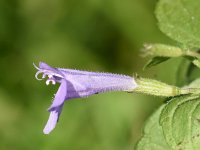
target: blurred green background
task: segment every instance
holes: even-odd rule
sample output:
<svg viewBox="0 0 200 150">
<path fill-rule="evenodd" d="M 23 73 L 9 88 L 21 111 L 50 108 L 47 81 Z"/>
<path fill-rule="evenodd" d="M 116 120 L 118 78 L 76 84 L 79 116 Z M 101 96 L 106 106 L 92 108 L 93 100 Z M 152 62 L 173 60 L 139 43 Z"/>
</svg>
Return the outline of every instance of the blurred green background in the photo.
<svg viewBox="0 0 200 150">
<path fill-rule="evenodd" d="M 140 50 L 144 43 L 170 43 L 172 42 L 159 31 L 154 15 L 154 11 L 156 0 L 57 0 L 0 0 L 0 94 L 0 149 L 3 150 L 52 150 L 56 149 L 61 150 L 127 150 L 132 149 L 142 134 L 142 130 L 146 120 L 151 114 L 162 103 L 162 99 L 153 97 L 127 93 L 123 92 L 115 93 L 107 93 L 96 95 L 86 98 L 73 100 L 66 102 L 58 124 L 54 131 L 49 135 L 45 135 L 41 132 L 48 118 L 49 114 L 46 110 L 50 106 L 53 94 L 57 91 L 58 85 L 54 86 L 46 86 L 44 81 L 40 82 L 35 79 L 34 75 L 36 71 L 32 64 L 43 61 L 53 66 L 84 70 L 110 72 L 130 75 L 131 77 L 135 72 L 144 77 L 151 77 L 171 84 L 175 84 L 175 75 L 177 71 L 176 63 L 179 59 L 174 59 L 151 69 L 143 71 L 142 68 L 147 59 L 140 56 Z"/>
</svg>

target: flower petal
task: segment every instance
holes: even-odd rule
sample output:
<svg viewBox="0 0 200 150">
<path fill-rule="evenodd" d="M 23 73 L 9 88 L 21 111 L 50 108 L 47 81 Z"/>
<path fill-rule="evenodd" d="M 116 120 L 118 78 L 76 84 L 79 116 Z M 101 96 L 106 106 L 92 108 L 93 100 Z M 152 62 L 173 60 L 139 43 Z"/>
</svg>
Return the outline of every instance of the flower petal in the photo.
<svg viewBox="0 0 200 150">
<path fill-rule="evenodd" d="M 67 81 L 63 79 L 61 80 L 61 84 L 56 94 L 52 104 L 48 110 L 51 111 L 52 111 L 56 108 L 63 104 L 65 100 L 67 93 Z"/>
<path fill-rule="evenodd" d="M 40 62 L 39 65 L 39 69 L 44 71 L 45 69 L 45 71 L 54 72 L 54 73 L 60 75 L 58 74 L 62 74 L 58 71 L 59 70 L 55 68 L 50 66 L 47 64 L 43 62 Z"/>
<path fill-rule="evenodd" d="M 45 134 L 49 134 L 55 127 L 58 121 L 60 114 L 62 110 L 63 105 L 62 105 L 58 107 L 53 111 L 51 111 L 49 118 L 46 124 L 44 129 L 43 130 L 44 135 Z"/>
</svg>

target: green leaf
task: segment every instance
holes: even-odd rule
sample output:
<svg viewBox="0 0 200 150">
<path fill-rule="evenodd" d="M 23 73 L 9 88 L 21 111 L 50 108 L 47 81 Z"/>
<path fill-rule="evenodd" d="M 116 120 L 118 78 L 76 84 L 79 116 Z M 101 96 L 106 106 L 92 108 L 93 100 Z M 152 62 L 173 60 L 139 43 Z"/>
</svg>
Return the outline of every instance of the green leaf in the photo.
<svg viewBox="0 0 200 150">
<path fill-rule="evenodd" d="M 184 95 L 172 98 L 165 104 L 164 104 L 150 117 L 145 126 L 144 131 L 144 135 L 138 143 L 136 147 L 137 150 L 171 150 L 175 149 L 180 150 L 200 150 L 200 94 L 193 94 L 191 95 Z M 200 88 L 200 77 L 194 81 L 188 86 L 185 88 Z"/>
<path fill-rule="evenodd" d="M 156 18 L 157 16 L 159 26 L 162 32 L 163 32 L 171 38 L 183 44 L 184 46 L 194 48 L 194 47 L 199 48 L 200 46 L 200 11 L 199 7 L 200 5 L 200 1 L 196 0 L 160 0 L 157 5 L 156 12 Z"/>
<path fill-rule="evenodd" d="M 186 96 L 182 96 L 175 98 L 174 98 L 164 107 L 160 117 L 160 121 L 166 141 L 173 149 L 200 149 L 200 124 L 199 120 L 200 116 L 200 102 L 199 95 L 188 95 Z"/>
<path fill-rule="evenodd" d="M 191 81 L 190 85 L 186 86 L 192 88 L 200 88 L 200 78 L 195 79 L 192 83 Z"/>
<path fill-rule="evenodd" d="M 200 148 L 200 95 L 194 94 L 192 95 L 188 95 L 176 97 L 170 100 L 164 107 L 160 116 L 160 124 L 162 127 L 163 132 L 167 143 L 174 149 L 192 149 L 199 150 Z M 188 86 L 185 88 L 200 88 L 200 78 L 194 81 Z"/>
<path fill-rule="evenodd" d="M 189 77 L 191 69 L 190 69 L 192 64 L 191 63 L 191 62 L 186 59 L 183 59 L 179 65 L 177 69 L 176 76 L 176 85 L 180 87 L 181 87 L 188 84 L 189 82 Z"/>
<path fill-rule="evenodd" d="M 198 59 L 193 60 L 192 62 L 196 67 L 200 68 L 200 60 Z"/>
<path fill-rule="evenodd" d="M 187 85 L 194 80 L 200 76 L 200 72 L 199 67 L 200 69 L 200 64 L 199 60 L 194 58 L 185 56 L 185 58 L 186 58 L 188 59 L 183 59 L 181 63 L 180 62 L 179 66 L 177 70 L 176 77 L 176 85 L 180 87 L 185 86 L 183 85 Z"/>
<path fill-rule="evenodd" d="M 163 104 L 148 120 L 145 126 L 143 136 L 136 146 L 136 150 L 172 150 L 168 145 L 165 140 L 163 133 L 162 128 L 159 123 L 159 118 L 162 110 L 164 106 Z"/>
<path fill-rule="evenodd" d="M 146 65 L 145 65 L 143 69 L 149 68 L 153 66 L 155 66 L 163 62 L 168 60 L 170 58 L 168 57 L 153 57 L 152 59 L 148 61 Z"/>
</svg>

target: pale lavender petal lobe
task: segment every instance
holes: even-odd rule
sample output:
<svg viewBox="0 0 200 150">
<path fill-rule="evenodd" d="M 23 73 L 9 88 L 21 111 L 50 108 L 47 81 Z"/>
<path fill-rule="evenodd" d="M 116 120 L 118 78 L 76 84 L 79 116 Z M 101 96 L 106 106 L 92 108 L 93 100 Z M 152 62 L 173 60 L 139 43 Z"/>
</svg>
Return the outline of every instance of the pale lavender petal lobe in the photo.
<svg viewBox="0 0 200 150">
<path fill-rule="evenodd" d="M 64 103 L 67 93 L 67 81 L 63 79 L 61 80 L 61 84 L 56 94 L 52 104 L 48 110 L 50 111 L 54 110 L 54 108 L 58 107 Z"/>
<path fill-rule="evenodd" d="M 62 105 L 56 109 L 55 110 L 50 112 L 50 115 L 48 120 L 46 124 L 44 129 L 43 130 L 44 135 L 45 134 L 49 134 L 55 127 L 58 121 L 60 114 L 62 110 L 63 105 Z"/>
<path fill-rule="evenodd" d="M 55 127 L 57 122 L 58 116 L 58 112 L 54 111 L 53 110 L 50 114 L 48 121 L 43 131 L 45 134 L 49 134 Z"/>
</svg>

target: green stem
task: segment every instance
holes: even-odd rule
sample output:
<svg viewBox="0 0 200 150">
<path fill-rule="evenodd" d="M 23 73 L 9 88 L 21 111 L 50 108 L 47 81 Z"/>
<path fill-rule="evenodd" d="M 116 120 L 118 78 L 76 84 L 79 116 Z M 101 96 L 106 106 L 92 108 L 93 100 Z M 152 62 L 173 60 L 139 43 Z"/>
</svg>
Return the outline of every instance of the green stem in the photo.
<svg viewBox="0 0 200 150">
<path fill-rule="evenodd" d="M 165 84 L 167 83 L 160 82 L 156 80 L 149 79 L 138 77 L 136 79 L 136 84 L 137 82 L 138 86 L 135 90 L 134 88 L 134 92 L 139 93 L 141 93 L 151 95 L 165 97 L 171 97 L 181 95 L 189 94 L 200 93 L 200 89 L 196 88 L 181 88 L 171 85 Z"/>
<path fill-rule="evenodd" d="M 195 58 L 200 59 L 200 54 L 195 51 L 191 51 L 189 50 L 185 52 L 185 56 L 197 57 Z"/>
</svg>

